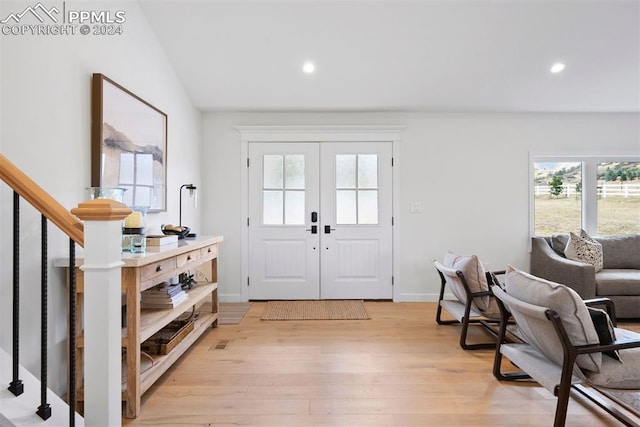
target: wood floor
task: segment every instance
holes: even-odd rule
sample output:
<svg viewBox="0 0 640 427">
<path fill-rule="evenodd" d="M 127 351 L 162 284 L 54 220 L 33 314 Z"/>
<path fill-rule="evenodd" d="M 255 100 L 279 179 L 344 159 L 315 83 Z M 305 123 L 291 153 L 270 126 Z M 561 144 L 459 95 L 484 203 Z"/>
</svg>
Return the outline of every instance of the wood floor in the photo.
<svg viewBox="0 0 640 427">
<path fill-rule="evenodd" d="M 556 400 L 553 395 L 535 384 L 499 382 L 492 375 L 493 350 L 464 351 L 458 346 L 459 326 L 438 326 L 435 322 L 435 303 L 365 302 L 366 307 L 372 319 L 360 321 L 260 321 L 265 303 L 254 303 L 240 324 L 219 327 L 208 332 L 144 395 L 141 415 L 135 420 L 123 420 L 124 425 L 184 426 L 236 425 L 315 426 L 552 426 Z M 567 426 L 615 426 L 618 421 L 574 397 L 570 402 Z M 480 330 L 474 338 L 487 339 Z"/>
</svg>

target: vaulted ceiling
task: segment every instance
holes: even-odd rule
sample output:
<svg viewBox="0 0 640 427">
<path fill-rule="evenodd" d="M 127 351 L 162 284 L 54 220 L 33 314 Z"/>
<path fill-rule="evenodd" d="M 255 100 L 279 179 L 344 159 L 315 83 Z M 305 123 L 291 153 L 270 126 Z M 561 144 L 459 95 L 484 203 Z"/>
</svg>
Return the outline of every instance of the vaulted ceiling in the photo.
<svg viewBox="0 0 640 427">
<path fill-rule="evenodd" d="M 204 111 L 232 110 L 237 111 L 411 111 L 466 112 L 470 111 L 531 112 L 640 112 L 640 0 L 314 0 L 141 0 L 143 11 L 195 105 Z M 553 75 L 548 69 L 558 61 L 567 65 L 563 72 Z M 305 74 L 302 69 L 304 61 L 313 61 L 317 70 L 312 74 Z"/>
</svg>

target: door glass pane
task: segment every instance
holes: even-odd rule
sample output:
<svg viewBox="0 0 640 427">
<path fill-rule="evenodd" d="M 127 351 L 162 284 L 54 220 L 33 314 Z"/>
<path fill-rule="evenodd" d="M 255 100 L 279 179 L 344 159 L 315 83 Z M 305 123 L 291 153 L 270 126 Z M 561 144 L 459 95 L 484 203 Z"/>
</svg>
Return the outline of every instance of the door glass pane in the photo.
<svg viewBox="0 0 640 427">
<path fill-rule="evenodd" d="M 336 188 L 356 188 L 356 155 L 336 155 Z"/>
<path fill-rule="evenodd" d="M 263 225 L 283 225 L 283 191 L 275 191 L 263 190 Z"/>
<path fill-rule="evenodd" d="M 534 236 L 548 236 L 558 233 L 567 233 L 571 231 L 577 231 L 581 229 L 582 203 L 582 162 L 534 162 Z"/>
<path fill-rule="evenodd" d="M 304 155 L 285 155 L 285 188 L 290 189 L 305 189 L 305 160 Z"/>
<path fill-rule="evenodd" d="M 305 225 L 305 191 L 285 191 L 285 224 L 290 225 Z"/>
<path fill-rule="evenodd" d="M 378 169 L 377 165 L 378 157 L 376 154 L 364 154 L 358 155 L 358 188 L 377 188 Z"/>
<path fill-rule="evenodd" d="M 264 155 L 263 178 L 263 189 L 283 189 L 283 155 Z"/>
<path fill-rule="evenodd" d="M 598 173 L 597 190 L 598 194 L 597 207 L 597 234 L 604 236 L 627 234 L 640 234 L 640 162 L 604 162 L 597 165 Z"/>
<path fill-rule="evenodd" d="M 378 190 L 362 190 L 358 192 L 358 224 L 378 224 Z"/>
<path fill-rule="evenodd" d="M 356 190 L 338 190 L 336 193 L 336 220 L 337 224 L 356 224 L 357 220 L 356 211 L 357 213 L 356 202 Z"/>
</svg>

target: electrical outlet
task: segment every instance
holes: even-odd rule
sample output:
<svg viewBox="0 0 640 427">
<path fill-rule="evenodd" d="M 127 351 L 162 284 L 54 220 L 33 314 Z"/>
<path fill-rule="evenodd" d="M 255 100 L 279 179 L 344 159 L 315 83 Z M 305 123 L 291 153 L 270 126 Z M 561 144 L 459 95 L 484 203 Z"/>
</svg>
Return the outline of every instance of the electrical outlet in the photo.
<svg viewBox="0 0 640 427">
<path fill-rule="evenodd" d="M 410 213 L 413 214 L 420 214 L 421 212 L 421 203 L 415 202 L 414 202 L 410 204 Z"/>
</svg>

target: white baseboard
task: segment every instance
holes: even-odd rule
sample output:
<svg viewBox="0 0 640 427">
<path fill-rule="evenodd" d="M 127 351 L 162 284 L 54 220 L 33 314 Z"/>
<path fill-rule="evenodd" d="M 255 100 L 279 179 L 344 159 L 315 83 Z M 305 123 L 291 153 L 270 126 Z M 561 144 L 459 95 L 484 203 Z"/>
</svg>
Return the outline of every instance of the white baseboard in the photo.
<svg viewBox="0 0 640 427">
<path fill-rule="evenodd" d="M 402 293 L 397 296 L 394 300 L 394 302 L 437 302 L 438 300 L 439 294 L 423 293 Z"/>
<path fill-rule="evenodd" d="M 439 295 L 430 293 L 403 293 L 394 298 L 394 302 L 437 302 Z M 219 302 L 228 303 L 247 302 L 242 300 L 242 294 L 218 294 Z M 449 297 L 453 297 L 450 294 Z"/>
<path fill-rule="evenodd" d="M 242 298 L 241 294 L 219 294 L 218 297 L 219 302 L 228 303 L 247 302 L 242 300 Z"/>
</svg>

